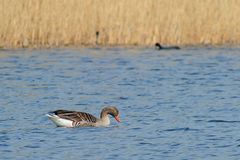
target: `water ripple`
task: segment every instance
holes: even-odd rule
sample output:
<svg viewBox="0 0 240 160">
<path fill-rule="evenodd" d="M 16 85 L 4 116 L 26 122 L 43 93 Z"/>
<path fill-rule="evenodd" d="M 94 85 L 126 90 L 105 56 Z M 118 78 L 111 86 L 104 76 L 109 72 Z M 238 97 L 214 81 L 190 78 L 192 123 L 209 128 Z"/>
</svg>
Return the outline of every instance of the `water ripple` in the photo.
<svg viewBox="0 0 240 160">
<path fill-rule="evenodd" d="M 184 131 L 199 131 L 199 129 L 194 129 L 187 127 L 185 128 L 174 128 L 163 130 L 165 132 L 171 132 Z"/>
<path fill-rule="evenodd" d="M 235 121 L 221 120 L 210 120 L 206 122 L 210 122 L 223 123 L 240 123 L 240 121 Z"/>
</svg>

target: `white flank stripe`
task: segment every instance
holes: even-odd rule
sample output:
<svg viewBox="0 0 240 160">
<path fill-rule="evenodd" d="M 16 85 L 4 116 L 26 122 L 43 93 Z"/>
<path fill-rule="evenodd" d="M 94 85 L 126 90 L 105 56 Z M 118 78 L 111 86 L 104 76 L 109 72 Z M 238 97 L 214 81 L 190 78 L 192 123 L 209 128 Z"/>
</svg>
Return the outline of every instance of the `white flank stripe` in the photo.
<svg viewBox="0 0 240 160">
<path fill-rule="evenodd" d="M 53 124 L 54 123 L 59 127 L 74 127 L 72 125 L 72 121 L 71 120 L 63 119 L 57 116 L 58 115 L 52 115 L 48 114 L 45 116 L 48 116 L 51 121 L 52 119 Z"/>
</svg>

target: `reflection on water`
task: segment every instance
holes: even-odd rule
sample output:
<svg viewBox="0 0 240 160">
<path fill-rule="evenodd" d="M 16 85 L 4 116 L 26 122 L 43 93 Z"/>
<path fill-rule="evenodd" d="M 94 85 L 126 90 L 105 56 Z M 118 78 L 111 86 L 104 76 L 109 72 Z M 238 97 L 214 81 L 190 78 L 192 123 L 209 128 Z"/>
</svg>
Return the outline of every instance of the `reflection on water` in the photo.
<svg viewBox="0 0 240 160">
<path fill-rule="evenodd" d="M 0 151 L 1 159 L 137 159 L 239 159 L 240 153 L 239 149 L 240 143 L 240 120 L 239 116 L 240 110 L 240 60 L 239 49 L 229 49 L 225 48 L 217 49 L 185 49 L 177 51 L 157 51 L 149 49 L 98 48 L 96 49 L 16 50 L 8 50 L 0 51 Z M 116 105 L 120 109 L 122 124 L 117 124 L 113 119 L 111 126 L 106 128 L 77 128 L 73 129 L 57 128 L 44 116 L 47 112 L 61 108 L 88 112 L 98 116 L 103 105 Z"/>
</svg>

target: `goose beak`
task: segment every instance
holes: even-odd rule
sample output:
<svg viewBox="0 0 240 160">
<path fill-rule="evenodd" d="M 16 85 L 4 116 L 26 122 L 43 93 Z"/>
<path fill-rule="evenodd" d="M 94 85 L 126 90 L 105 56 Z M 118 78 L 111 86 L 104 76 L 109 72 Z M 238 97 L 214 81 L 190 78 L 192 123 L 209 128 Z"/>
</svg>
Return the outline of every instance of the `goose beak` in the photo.
<svg viewBox="0 0 240 160">
<path fill-rule="evenodd" d="M 117 122 L 121 122 L 120 117 L 118 116 L 113 117 L 115 118 Z"/>
</svg>

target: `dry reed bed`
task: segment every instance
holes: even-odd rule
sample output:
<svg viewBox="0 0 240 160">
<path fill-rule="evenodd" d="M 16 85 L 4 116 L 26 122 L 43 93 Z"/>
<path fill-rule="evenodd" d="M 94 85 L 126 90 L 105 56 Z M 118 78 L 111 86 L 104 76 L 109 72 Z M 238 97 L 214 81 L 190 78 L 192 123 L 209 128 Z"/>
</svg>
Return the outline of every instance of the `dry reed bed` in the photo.
<svg viewBox="0 0 240 160">
<path fill-rule="evenodd" d="M 35 47 L 42 46 L 49 47 L 72 45 L 80 46 L 81 45 L 93 45 L 96 41 L 96 31 L 100 32 L 98 42 L 102 45 L 151 45 L 157 42 L 168 44 L 190 45 L 203 44 L 224 44 L 228 43 L 239 44 L 240 40 L 240 0 L 0 0 L 0 46 L 5 47 Z"/>
</svg>

